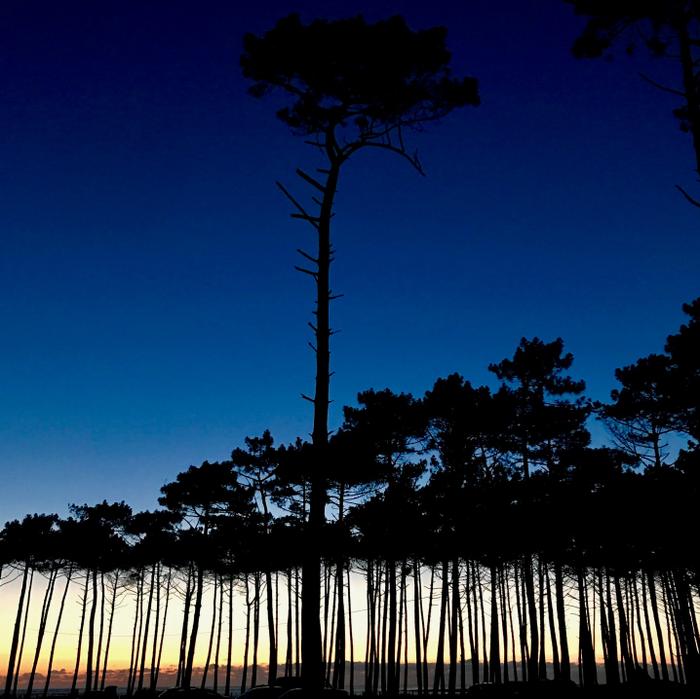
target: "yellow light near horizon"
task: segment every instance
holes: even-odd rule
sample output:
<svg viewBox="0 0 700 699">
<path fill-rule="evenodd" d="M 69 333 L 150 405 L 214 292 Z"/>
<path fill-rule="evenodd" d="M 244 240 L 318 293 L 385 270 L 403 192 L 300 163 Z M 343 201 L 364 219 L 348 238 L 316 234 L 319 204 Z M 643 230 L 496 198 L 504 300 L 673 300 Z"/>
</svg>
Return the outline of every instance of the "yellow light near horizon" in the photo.
<svg viewBox="0 0 700 699">
<path fill-rule="evenodd" d="M 85 576 L 78 576 L 71 581 L 57 641 L 53 666 L 52 687 L 69 687 L 74 671 L 81 618 Z M 119 593 L 114 617 L 109 654 L 108 684 L 124 686 L 131 659 L 136 607 L 134 586 Z M 161 686 L 173 686 L 178 658 L 183 612 L 183 600 L 181 595 L 173 593 L 169 603 L 162 658 Z M 5 573 L 0 593 L 0 616 L 4 621 L 0 633 L 0 676 L 5 676 L 20 590 L 20 575 Z M 33 582 L 21 663 L 21 674 L 26 677 L 33 663 L 47 579 L 37 572 Z M 366 629 L 366 592 L 364 574 L 356 570 L 351 576 L 352 620 L 354 635 L 354 658 L 358 665 L 364 661 Z M 204 595 L 194 665 L 201 668 L 205 664 L 213 617 L 213 585 L 209 582 Z M 232 664 L 239 667 L 243 662 L 246 620 L 244 596 L 239 584 L 234 595 Z M 38 673 L 44 675 L 66 578 L 58 578 L 38 665 Z M 286 623 L 287 617 L 285 576 L 279 575 L 278 648 L 279 665 L 283 669 L 287 642 Z M 260 629 L 258 652 L 259 681 L 265 680 L 268 651 L 268 639 L 263 590 L 261 594 Z M 429 648 L 429 661 L 434 663 L 437 647 L 437 616 L 439 612 L 440 584 L 434 587 L 433 618 Z M 576 604 L 567 610 L 567 623 L 571 653 L 575 653 L 578 646 L 578 609 Z M 223 616 L 220 664 L 226 664 L 228 625 L 228 604 L 226 591 Z M 87 639 L 90 607 L 88 603 L 83 636 L 79 677 L 84 677 L 88 645 Z M 145 662 L 146 672 L 150 669 L 155 611 L 154 607 Z M 409 663 L 415 660 L 415 643 L 411 620 L 408 633 L 408 651 Z M 484 605 L 490 605 L 489 585 L 485 578 Z M 546 654 L 551 657 L 551 642 L 546 632 Z M 94 629 L 99 634 L 99 608 Z M 410 616 L 413 600 L 409 595 L 408 606 Z M 252 663 L 252 631 L 249 663 Z M 27 679 L 20 679 L 19 686 L 24 686 Z M 424 596 L 428 594 L 424 577 Z M 38 678 L 35 686 L 44 686 Z M 105 615 L 110 610 L 108 598 Z M 162 617 L 164 606 L 162 602 L 160 612 Z M 465 619 L 465 637 L 468 632 Z"/>
</svg>

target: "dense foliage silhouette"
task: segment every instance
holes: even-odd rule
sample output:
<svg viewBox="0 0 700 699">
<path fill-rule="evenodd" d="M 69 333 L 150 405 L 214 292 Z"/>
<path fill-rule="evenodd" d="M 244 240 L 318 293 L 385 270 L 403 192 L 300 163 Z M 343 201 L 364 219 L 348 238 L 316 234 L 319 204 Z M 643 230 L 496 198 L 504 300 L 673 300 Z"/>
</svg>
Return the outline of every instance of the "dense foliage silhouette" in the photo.
<svg viewBox="0 0 700 699">
<path fill-rule="evenodd" d="M 393 695 L 412 686 L 420 693 L 454 692 L 470 684 L 576 680 L 585 687 L 651 679 L 697 685 L 699 558 L 692 542 L 699 491 L 698 407 L 700 299 L 684 306 L 689 321 L 667 339 L 665 350 L 618 370 L 610 404 L 593 405 L 583 397 L 584 382 L 569 375 L 574 362 L 561 340 L 522 339 L 513 356 L 490 366 L 501 383 L 494 391 L 455 374 L 437 380 L 421 399 L 386 389 L 360 392 L 357 405 L 346 407 L 343 427 L 329 440 L 325 504 L 331 516 L 320 532 L 322 593 L 319 607 L 323 676 L 333 687 Z M 0 536 L 3 579 L 15 577 L 18 594 L 4 693 L 33 692 L 40 655 L 49 657 L 45 693 L 50 688 L 52 660 L 69 587 L 81 602 L 72 688 L 104 689 L 115 614 L 133 614 L 127 690 L 131 695 L 158 687 L 165 627 L 174 604 L 181 605 L 177 684 L 191 687 L 196 668 L 199 683 L 228 693 L 299 674 L 302 662 L 301 572 L 310 510 L 313 446 L 302 441 L 277 447 L 267 431 L 234 449 L 230 461 L 191 466 L 162 488 L 159 511 L 133 513 L 125 503 L 72 506 L 69 518 L 36 514 L 6 524 Z M 232 683 L 234 606 L 241 598 L 245 616 L 243 665 L 238 688 Z M 20 667 L 27 652 L 27 620 L 35 604 L 42 608 L 26 687 L 20 688 Z M 611 445 L 591 447 L 587 426 L 592 418 L 610 426 Z M 258 639 L 268 632 L 267 676 L 263 678 Z M 357 613 L 367 618 L 364 643 L 353 632 Z M 211 626 L 201 629 L 203 605 L 211 604 Z M 205 666 L 195 668 L 195 651 L 204 642 Z M 366 606 L 353 609 L 361 583 L 365 589 Z M 114 603 L 123 596 L 133 601 L 129 607 Z M 45 590 L 41 601 L 31 600 L 36 589 Z M 675 450 L 664 439 L 684 444 Z"/>
</svg>

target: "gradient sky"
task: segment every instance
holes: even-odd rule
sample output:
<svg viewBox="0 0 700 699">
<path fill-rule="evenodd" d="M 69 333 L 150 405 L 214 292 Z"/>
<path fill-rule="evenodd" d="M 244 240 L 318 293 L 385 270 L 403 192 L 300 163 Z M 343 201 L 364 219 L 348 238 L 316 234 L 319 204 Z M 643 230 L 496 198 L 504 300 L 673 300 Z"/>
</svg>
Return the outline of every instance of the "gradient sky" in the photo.
<svg viewBox="0 0 700 699">
<path fill-rule="evenodd" d="M 136 508 L 154 508 L 159 487 L 191 463 L 224 458 L 245 437 L 269 428 L 281 442 L 309 433 L 311 409 L 299 396 L 312 390 L 313 358 L 306 344 L 313 286 L 293 269 L 296 247 L 314 245 L 310 230 L 288 218 L 289 206 L 273 185 L 279 178 L 305 197 L 293 169 L 315 166 L 314 154 L 274 118 L 274 103 L 249 98 L 237 64 L 244 31 L 261 32 L 294 9 L 306 19 L 364 14 L 371 20 L 402 12 L 414 28 L 446 25 L 455 73 L 478 76 L 483 103 L 412 137 L 429 175 L 424 179 L 387 153 L 358 154 L 344 171 L 336 203 L 334 289 L 346 294 L 333 308 L 333 325 L 343 330 L 333 341 L 333 425 L 337 426 L 340 408 L 365 387 L 422 392 L 439 376 L 458 371 L 475 382 L 493 382 L 485 366 L 512 353 L 521 336 L 563 337 L 593 398 L 605 399 L 614 385 L 613 370 L 661 347 L 682 321 L 681 305 L 699 294 L 700 238 L 698 212 L 683 201 L 673 185 L 695 186 L 690 142 L 670 114 L 678 101 L 639 80 L 638 70 L 673 82 L 674 66 L 640 56 L 606 61 L 575 61 L 569 48 L 583 23 L 559 0 L 307 2 L 141 1 L 4 0 L 0 5 L 0 465 L 0 520 L 35 511 L 65 511 L 69 502 L 125 499 Z"/>
</svg>

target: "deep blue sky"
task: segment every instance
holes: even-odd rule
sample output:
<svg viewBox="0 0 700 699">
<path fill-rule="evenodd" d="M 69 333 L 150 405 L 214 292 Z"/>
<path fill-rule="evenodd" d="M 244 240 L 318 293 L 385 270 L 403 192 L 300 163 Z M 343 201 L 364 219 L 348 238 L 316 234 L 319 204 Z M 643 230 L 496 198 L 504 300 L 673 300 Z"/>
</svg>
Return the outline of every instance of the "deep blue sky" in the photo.
<svg viewBox="0 0 700 699">
<path fill-rule="evenodd" d="M 248 97 L 237 65 L 244 31 L 263 32 L 279 17 L 298 9 L 306 19 L 364 14 L 371 20 L 402 12 L 414 28 L 447 25 L 455 72 L 479 77 L 483 106 L 462 111 L 414 138 L 428 174 L 424 179 L 385 153 L 360 154 L 346 167 L 340 187 L 334 236 L 338 253 L 333 286 L 346 295 L 334 308 L 333 325 L 343 330 L 333 342 L 333 425 L 338 424 L 339 408 L 367 386 L 423 393 L 437 376 L 459 371 L 475 382 L 491 382 L 486 365 L 511 354 L 521 336 L 562 337 L 575 356 L 574 374 L 587 380 L 591 396 L 604 400 L 614 385 L 613 369 L 660 348 L 682 320 L 681 304 L 699 294 L 700 218 L 674 189 L 674 183 L 695 186 L 690 143 L 670 114 L 677 101 L 641 82 L 637 70 L 672 79 L 673 67 L 639 58 L 579 62 L 569 55 L 581 21 L 559 0 L 336 2 L 89 1 L 4 0 L 0 5 L 0 455 L 0 520 L 35 511 L 65 511 L 67 503 L 126 498 L 134 507 L 154 507 L 158 488 L 191 463 L 224 458 L 244 437 L 269 427 L 282 442 L 310 431 L 310 409 L 298 394 L 312 390 L 313 359 L 306 345 L 313 287 L 293 269 L 296 247 L 313 245 L 309 230 L 288 218 L 289 206 L 273 185 L 279 178 L 305 195 L 292 174 L 297 166 L 314 167 L 314 154 L 275 119 L 273 104 Z"/>
</svg>

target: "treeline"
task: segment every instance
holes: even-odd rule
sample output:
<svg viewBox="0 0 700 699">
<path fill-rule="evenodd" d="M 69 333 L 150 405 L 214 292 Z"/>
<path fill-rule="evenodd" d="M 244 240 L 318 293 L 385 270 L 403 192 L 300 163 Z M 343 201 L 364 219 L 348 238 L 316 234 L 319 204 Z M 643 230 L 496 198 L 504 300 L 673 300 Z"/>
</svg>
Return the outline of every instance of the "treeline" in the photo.
<svg viewBox="0 0 700 699">
<path fill-rule="evenodd" d="M 560 341 L 522 340 L 512 357 L 488 367 L 501 383 L 496 390 L 474 385 L 457 374 L 439 379 L 421 399 L 387 390 L 360 393 L 357 406 L 345 408 L 343 426 L 333 434 L 323 459 L 304 441 L 277 447 L 269 432 L 249 439 L 225 461 L 190 467 L 161 489 L 160 510 L 135 513 L 124 503 L 71 506 L 68 518 L 38 514 L 7 523 L 0 536 L 0 581 L 14 580 L 19 593 L 10 635 L 5 694 L 48 694 L 67 598 L 77 595 L 80 601 L 72 691 L 105 689 L 119 597 L 131 597 L 129 694 L 157 688 L 168 621 L 178 624 L 177 685 L 192 686 L 196 657 L 206 657 L 199 683 L 228 695 L 282 675 L 297 675 L 300 667 L 300 564 L 312 473 L 321 473 L 327 490 L 329 520 L 324 529 L 323 605 L 319 611 L 326 678 L 336 688 L 393 694 L 410 687 L 422 693 L 453 691 L 472 683 L 554 678 L 597 684 L 601 659 L 606 683 L 615 684 L 641 676 L 697 684 L 699 679 L 697 503 L 700 465 L 700 299 L 684 306 L 689 320 L 668 338 L 663 351 L 616 371 L 619 386 L 605 405 L 586 399 L 584 382 L 571 375 L 573 358 Z M 234 633 L 241 627 L 243 653 L 240 685 L 232 686 Z M 593 417 L 607 425 L 611 443 L 593 448 L 588 426 Z M 28 618 L 39 609 L 39 628 L 28 635 Z M 263 678 L 259 648 L 264 634 L 267 670 Z M 30 667 L 27 681 L 20 688 L 20 667 Z M 362 638 L 356 632 L 358 614 L 363 615 Z M 364 670 L 361 687 L 355 682 L 358 667 Z M 358 582 L 365 588 L 358 607 Z"/>
</svg>

